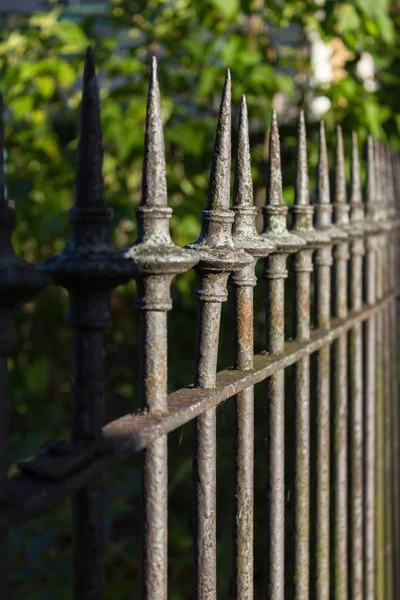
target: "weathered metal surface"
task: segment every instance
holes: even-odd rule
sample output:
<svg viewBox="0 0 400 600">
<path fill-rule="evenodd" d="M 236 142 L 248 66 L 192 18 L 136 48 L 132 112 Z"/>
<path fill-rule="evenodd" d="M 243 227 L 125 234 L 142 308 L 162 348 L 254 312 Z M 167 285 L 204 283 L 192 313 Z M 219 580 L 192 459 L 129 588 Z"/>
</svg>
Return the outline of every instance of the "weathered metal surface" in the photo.
<svg viewBox="0 0 400 600">
<path fill-rule="evenodd" d="M 253 369 L 254 339 L 253 288 L 256 284 L 255 267 L 257 259 L 267 257 L 275 248 L 275 244 L 257 234 L 255 220 L 257 211 L 253 203 L 253 190 L 251 169 L 247 109 L 245 97 L 242 96 L 239 114 L 238 131 L 238 140 L 236 158 L 233 207 L 235 218 L 233 226 L 233 241 L 236 248 L 243 249 L 254 257 L 255 262 L 230 275 L 230 281 L 234 288 L 235 304 L 235 348 L 234 365 L 236 369 L 243 370 Z M 254 391 L 251 387 L 238 394 L 236 402 L 235 481 L 235 547 L 234 570 L 234 592 L 236 600 L 253 600 L 253 539 L 254 457 Z"/>
<path fill-rule="evenodd" d="M 268 178 L 266 203 L 263 207 L 264 227 L 261 236 L 276 243 L 278 249 L 265 260 L 264 276 L 267 282 L 266 305 L 266 349 L 271 355 L 283 353 L 284 348 L 284 281 L 288 274 L 286 267 L 287 256 L 305 246 L 305 242 L 300 238 L 288 232 L 286 223 L 287 207 L 283 204 L 279 133 L 275 112 L 273 112 L 269 143 Z M 283 600 L 284 594 L 284 370 L 274 374 L 267 382 L 267 420 L 266 443 L 267 465 L 267 500 L 266 563 L 268 596 L 269 600 Z"/>
<path fill-rule="evenodd" d="M 338 600 L 346 600 L 348 593 L 348 440 L 347 430 L 348 410 L 347 342 L 347 334 L 345 333 L 338 337 L 333 347 L 334 362 L 333 395 L 333 478 L 333 565 L 332 580 L 333 597 Z M 334 295 L 334 313 L 337 318 L 346 319 L 348 311 L 348 261 L 350 257 L 348 240 L 336 244 L 333 252 L 334 260 L 334 285 L 332 291 Z M 342 130 L 338 126 L 337 131 L 337 140 L 335 174 L 334 222 L 338 226 L 346 229 L 349 224 L 349 205 L 347 201 Z"/>
<path fill-rule="evenodd" d="M 361 324 L 357 324 L 350 332 L 349 341 L 349 419 L 350 497 L 350 597 L 359 600 L 363 599 L 363 451 L 363 416 L 362 335 Z M 353 133 L 352 142 L 350 217 L 350 224 L 349 231 L 351 240 L 350 247 L 350 305 L 353 311 L 362 307 L 363 281 L 363 256 L 365 252 L 364 236 L 365 232 L 363 219 L 364 209 L 361 193 L 360 166 L 356 134 Z"/>
<path fill-rule="evenodd" d="M 227 299 L 227 290 L 226 286 L 229 274 L 253 265 L 254 259 L 242 249 L 234 248 L 232 237 L 232 226 L 235 215 L 230 209 L 231 128 L 231 80 L 229 70 L 225 82 L 220 110 L 211 171 L 207 207 L 202 213 L 202 228 L 199 239 L 187 247 L 198 253 L 199 261 L 196 267 L 198 275 L 197 297 L 199 301 L 197 328 L 195 385 L 199 388 L 214 388 L 216 383 L 219 331 L 221 311 L 221 303 Z M 213 408 L 199 416 L 196 425 L 196 441 L 194 466 L 196 499 L 195 540 L 196 555 L 195 560 L 194 595 L 197 600 L 210 600 L 216 597 L 216 414 Z"/>
<path fill-rule="evenodd" d="M 375 476 L 376 442 L 375 428 L 376 418 L 376 317 L 372 316 L 366 321 L 365 332 L 365 450 L 365 474 L 364 479 L 365 483 L 364 536 L 365 559 L 364 566 L 364 600 L 375 600 L 375 537 L 374 533 L 375 505 Z M 368 140 L 366 218 L 367 222 L 375 223 L 377 206 L 376 195 L 375 158 L 374 152 L 373 141 L 370 136 Z M 368 236 L 366 243 L 366 303 L 371 306 L 376 302 L 376 266 L 377 236 Z"/>
<path fill-rule="evenodd" d="M 111 210 L 105 205 L 102 172 L 102 147 L 99 100 L 93 55 L 90 47 L 87 52 L 84 71 L 81 116 L 81 129 L 78 152 L 75 206 L 69 211 L 72 228 L 69 244 L 61 254 L 53 257 L 39 266 L 42 271 L 50 274 L 55 281 L 68 289 L 70 298 L 68 321 L 74 328 L 73 341 L 73 366 L 72 387 L 74 402 L 74 411 L 72 437 L 73 441 L 90 441 L 97 447 L 102 447 L 103 393 L 104 366 L 103 361 L 103 330 L 110 322 L 109 300 L 112 287 L 128 281 L 137 271 L 136 266 L 129 263 L 112 250 L 110 240 L 110 228 Z M 74 599 L 99 600 L 103 597 L 102 566 L 104 537 L 103 506 L 103 494 L 100 479 L 98 478 L 77 493 L 73 499 L 74 545 Z"/>
<path fill-rule="evenodd" d="M 307 600 L 309 596 L 309 555 L 310 533 L 310 357 L 306 356 L 296 363 L 296 468 L 295 495 L 295 526 L 296 530 L 295 551 L 295 600 Z M 315 249 L 330 243 L 330 238 L 326 233 L 315 230 L 313 226 L 313 218 L 314 208 L 310 203 L 308 175 L 307 145 L 304 115 L 302 112 L 299 120 L 295 196 L 293 209 L 293 232 L 306 242 L 306 249 L 300 249 L 295 257 L 294 266 L 296 291 L 295 296 L 295 339 L 299 342 L 310 340 L 310 275 L 313 269 L 312 256 Z"/>
<path fill-rule="evenodd" d="M 330 357 L 330 347 L 327 345 L 320 350 L 317 357 L 316 403 L 317 403 L 316 428 L 316 529 L 315 560 L 316 569 L 315 592 L 317 600 L 323 600 L 328 599 L 330 586 L 329 551 L 330 546 L 329 529 L 330 505 Z M 332 206 L 330 202 L 329 175 L 324 123 L 321 121 L 320 130 L 318 167 L 317 172 L 317 191 L 315 209 L 315 228 L 325 232 L 330 236 L 331 243 L 345 240 L 348 236 L 342 230 L 332 224 Z M 331 313 L 331 283 L 332 245 L 328 244 L 317 250 L 315 258 L 315 288 L 316 326 L 320 329 L 329 329 Z"/>
<path fill-rule="evenodd" d="M 161 415 L 167 413 L 167 313 L 172 307 L 170 285 L 174 276 L 187 270 L 198 261 L 195 253 L 175 246 L 170 238 L 169 225 L 172 211 L 168 206 L 164 142 L 156 57 L 152 57 L 147 104 L 144 161 L 142 183 L 142 201 L 136 211 L 138 224 L 138 238 L 135 244 L 122 252 L 122 256 L 138 270 L 137 280 L 138 286 L 137 305 L 141 313 L 141 392 L 143 409 L 152 414 Z M 143 471 L 143 562 L 142 587 L 144 600 L 167 600 L 168 487 L 167 437 L 163 436 L 148 446 L 144 454 Z"/>
<path fill-rule="evenodd" d="M 321 123 L 316 204 L 310 206 L 304 116 L 300 115 L 295 196 L 290 234 L 286 226 L 287 207 L 283 205 L 278 125 L 273 113 L 269 150 L 268 182 L 262 234 L 256 233 L 246 103 L 242 97 L 239 118 L 233 211 L 229 209 L 231 153 L 231 80 L 227 73 L 220 109 L 206 210 L 202 211 L 202 229 L 198 241 L 184 249 L 174 246 L 170 236 L 163 134 L 156 60 L 152 60 L 148 95 L 141 205 L 137 208 L 138 238 L 133 246 L 117 254 L 111 248 L 109 223 L 112 214 L 104 202 L 99 98 L 92 54 L 88 49 L 85 66 L 75 205 L 70 214 L 72 234 L 65 251 L 33 269 L 16 259 L 10 241 L 15 218 L 4 197 L 4 164 L 0 155 L 0 393 L 0 501 L 0 597 L 6 597 L 7 532 L 9 520 L 21 520 L 46 510 L 73 495 L 75 599 L 100 600 L 103 596 L 102 569 L 103 537 L 103 505 L 102 474 L 116 462 L 143 450 L 143 599 L 167 600 L 168 432 L 196 419 L 195 477 L 196 493 L 194 597 L 198 600 L 216 600 L 216 457 L 217 453 L 216 406 L 236 394 L 234 598 L 241 600 L 253 599 L 254 384 L 267 379 L 266 461 L 267 465 L 267 531 L 266 546 L 267 598 L 283 600 L 285 585 L 284 459 L 285 445 L 285 367 L 296 364 L 295 512 L 294 585 L 296 600 L 337 598 L 392 600 L 399 595 L 400 518 L 398 512 L 400 481 L 398 382 L 396 369 L 399 268 L 397 259 L 399 239 L 400 158 L 380 142 L 368 140 L 367 199 L 364 212 L 357 141 L 353 134 L 351 200 L 347 203 L 342 134 L 338 127 L 333 226 L 325 130 Z M 13 346 L 12 311 L 15 304 L 45 286 L 49 274 L 71 294 L 68 321 L 73 327 L 73 380 L 74 416 L 72 440 L 49 443 L 34 459 L 17 463 L 23 475 L 7 480 L 7 356 Z M 135 277 L 137 281 L 137 300 L 141 324 L 141 408 L 102 427 L 103 333 L 110 320 L 110 289 Z M 194 386 L 167 395 L 167 313 L 171 308 L 170 284 L 174 276 L 196 265 L 199 299 Z M 253 292 L 256 260 L 265 259 L 267 353 L 253 357 Z M 232 284 L 235 302 L 234 368 L 217 374 L 218 344 L 222 304 L 227 298 L 227 280 Z M 295 341 L 284 341 L 286 261 L 289 254 L 295 254 Z M 310 424 L 310 354 L 317 354 L 316 393 L 316 423 Z M 315 554 L 310 562 L 310 493 L 316 493 Z M 311 273 L 315 254 L 316 330 L 310 331 Z M 316 438 L 316 489 L 310 487 L 310 432 Z M 331 391 L 330 350 L 332 343 L 334 351 Z M 351 255 L 349 287 L 346 266 Z M 0 126 L 0 150 L 5 145 Z"/>
<path fill-rule="evenodd" d="M 349 313 L 348 318 L 343 320 L 337 319 L 333 320 L 329 331 L 311 331 L 310 342 L 285 342 L 285 352 L 278 356 L 272 356 L 264 354 L 254 355 L 254 368 L 246 371 L 228 370 L 217 373 L 215 388 L 203 389 L 192 387 L 183 388 L 168 395 L 168 412 L 164 415 L 156 415 L 140 411 L 122 417 L 113 421 L 103 428 L 104 446 L 98 450 L 90 464 L 78 469 L 74 468 L 61 480 L 55 479 L 52 474 L 57 473 L 57 462 L 62 459 L 54 455 L 47 457 L 47 465 L 43 465 L 40 455 L 31 461 L 30 476 L 23 475 L 10 478 L 9 484 L 7 508 L 12 520 L 17 521 L 32 515 L 38 514 L 55 505 L 82 487 L 98 473 L 107 469 L 117 460 L 124 460 L 141 451 L 157 438 L 178 428 L 191 421 L 210 408 L 215 407 L 249 387 L 261 382 L 275 373 L 294 364 L 305 356 L 315 353 L 326 344 L 330 344 L 340 336 L 346 333 L 359 321 L 364 321 L 380 313 L 385 305 L 399 295 L 397 291 L 384 297 L 373 306 L 366 308 L 356 313 Z M 82 448 L 78 446 L 78 453 L 82 453 Z"/>
</svg>

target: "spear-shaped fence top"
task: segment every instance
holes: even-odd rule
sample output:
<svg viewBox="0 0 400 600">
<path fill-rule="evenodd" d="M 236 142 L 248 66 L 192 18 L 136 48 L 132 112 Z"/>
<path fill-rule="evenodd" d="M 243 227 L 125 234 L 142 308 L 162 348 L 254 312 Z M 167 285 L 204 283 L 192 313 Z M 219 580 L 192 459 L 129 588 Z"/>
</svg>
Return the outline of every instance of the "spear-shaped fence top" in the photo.
<svg viewBox="0 0 400 600">
<path fill-rule="evenodd" d="M 78 150 L 75 206 L 82 208 L 104 208 L 104 187 L 102 173 L 102 163 L 103 157 L 99 94 L 93 54 L 93 50 L 89 47 L 86 52 L 83 80 L 83 88 L 81 108 L 81 129 Z"/>
<path fill-rule="evenodd" d="M 202 211 L 202 230 L 196 243 L 188 244 L 187 248 L 198 251 L 200 258 L 199 269 L 216 268 L 222 272 L 238 270 L 251 263 L 253 259 L 241 249 L 235 249 L 232 236 L 232 227 L 234 219 L 234 213 L 230 208 L 231 145 L 231 78 L 229 69 L 226 75 L 220 107 L 215 141 L 213 153 L 207 202 L 206 209 Z M 248 185 L 248 174 L 245 174 L 247 184 L 244 184 L 243 189 Z"/>
<path fill-rule="evenodd" d="M 233 201 L 233 210 L 235 214 L 235 218 L 233 226 L 233 240 L 236 248 L 242 248 L 256 258 L 266 257 L 276 248 L 275 244 L 266 238 L 261 237 L 256 231 L 255 220 L 257 212 L 253 199 L 253 184 L 252 180 L 249 135 L 247 105 L 245 96 L 243 95 L 240 103 L 238 127 L 238 138 L 236 158 Z"/>
<path fill-rule="evenodd" d="M 320 124 L 319 141 L 319 150 L 317 170 L 317 183 L 315 207 L 315 225 L 316 229 L 324 231 L 329 234 L 332 242 L 339 242 L 347 239 L 347 233 L 340 228 L 332 224 L 332 206 L 330 198 L 329 168 L 325 129 L 325 125 L 322 120 Z"/>
<path fill-rule="evenodd" d="M 364 205 L 362 199 L 362 192 L 360 166 L 360 162 L 357 133 L 353 131 L 352 134 L 352 144 L 351 167 L 351 184 L 350 207 L 350 224 L 349 231 L 350 235 L 362 235 L 365 233 L 364 212 Z"/>
<path fill-rule="evenodd" d="M 366 220 L 373 224 L 377 219 L 377 184 L 376 175 L 375 154 L 374 141 L 371 135 L 369 135 L 367 141 L 367 178 L 366 201 Z"/>
<path fill-rule="evenodd" d="M 314 208 L 310 203 L 307 149 L 307 141 L 305 121 L 303 111 L 301 111 L 299 119 L 297 142 L 297 150 L 296 173 L 294 203 L 292 208 L 293 216 L 293 227 L 292 231 L 306 242 L 309 248 L 316 248 L 325 244 L 330 243 L 330 238 L 325 232 L 314 230 L 313 223 Z"/>
<path fill-rule="evenodd" d="M 269 239 L 275 243 L 277 247 L 277 253 L 290 253 L 295 252 L 306 244 L 302 239 L 288 232 L 287 225 L 287 213 L 288 209 L 283 200 L 279 133 L 276 114 L 273 109 L 269 141 L 268 173 L 266 203 L 262 208 L 264 219 L 264 226 L 261 235 Z"/>
<path fill-rule="evenodd" d="M 186 271 L 198 261 L 195 255 L 187 250 L 174 245 L 170 237 L 169 222 L 172 215 L 172 210 L 168 205 L 164 139 L 159 86 L 157 74 L 157 58 L 152 57 L 150 67 L 146 117 L 144 158 L 142 178 L 142 197 L 140 206 L 136 210 L 138 232 L 137 241 L 129 248 L 121 252 L 123 257 L 137 264 L 141 273 L 150 274 L 176 274 Z"/>
<path fill-rule="evenodd" d="M 339 227 L 347 228 L 349 224 L 349 212 L 350 208 L 347 201 L 345 167 L 343 138 L 342 129 L 339 125 L 337 128 L 336 147 L 335 176 L 335 187 L 334 210 L 334 222 Z"/>
<path fill-rule="evenodd" d="M 39 265 L 40 269 L 51 274 L 56 281 L 70 290 L 79 290 L 79 293 L 90 290 L 94 292 L 93 281 L 96 280 L 96 290 L 109 290 L 117 285 L 127 282 L 137 272 L 137 267 L 124 261 L 122 257 L 112 249 L 110 232 L 111 210 L 105 203 L 102 164 L 103 157 L 99 94 L 93 52 L 90 46 L 86 52 L 83 80 L 83 88 L 81 110 L 81 128 L 78 149 L 75 202 L 70 212 L 71 232 L 69 243 L 61 254 L 52 257 Z M 70 314 L 71 323 L 76 319 Z"/>
</svg>

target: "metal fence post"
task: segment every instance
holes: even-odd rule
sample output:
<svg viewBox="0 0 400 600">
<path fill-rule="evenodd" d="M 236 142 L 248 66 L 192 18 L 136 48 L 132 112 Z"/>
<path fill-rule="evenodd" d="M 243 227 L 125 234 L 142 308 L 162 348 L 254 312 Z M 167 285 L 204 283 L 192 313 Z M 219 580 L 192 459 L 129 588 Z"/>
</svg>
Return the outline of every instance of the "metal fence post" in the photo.
<svg viewBox="0 0 400 600">
<path fill-rule="evenodd" d="M 142 184 L 142 203 L 136 210 L 138 225 L 138 239 L 134 245 L 121 253 L 123 257 L 138 267 L 139 272 L 137 276 L 138 288 L 137 305 L 141 312 L 141 392 L 143 409 L 158 415 L 166 414 L 168 410 L 167 401 L 167 313 L 172 307 L 170 285 L 174 276 L 191 268 L 198 261 L 195 253 L 175 246 L 172 242 L 169 231 L 169 221 L 173 212 L 167 205 L 167 190 L 164 143 L 156 58 L 152 57 L 147 105 L 144 162 Z M 167 600 L 168 485 L 167 436 L 161 436 L 145 449 L 143 467 L 143 599 L 148 600 Z"/>
<path fill-rule="evenodd" d="M 194 243 L 186 246 L 198 253 L 199 261 L 195 268 L 198 274 L 198 284 L 196 295 L 200 302 L 199 306 L 197 328 L 195 385 L 199 388 L 213 388 L 216 384 L 216 379 L 221 305 L 227 298 L 226 284 L 230 273 L 252 264 L 255 260 L 243 251 L 234 248 L 232 238 L 232 225 L 235 215 L 230 209 L 231 127 L 231 80 L 229 70 L 225 82 L 218 123 L 209 188 L 207 207 L 202 213 L 202 229 L 199 239 Z M 216 596 L 216 408 L 211 408 L 198 417 L 196 425 L 196 440 L 194 470 L 196 497 L 195 538 L 195 588 L 194 595 L 197 600 L 213 600 Z"/>
<path fill-rule="evenodd" d="M 296 447 L 295 516 L 295 600 L 309 600 L 309 555 L 310 533 L 310 356 L 307 355 L 296 363 Z M 297 159 L 294 206 L 292 207 L 293 219 L 293 233 L 306 242 L 306 247 L 299 250 L 295 256 L 293 268 L 296 276 L 295 309 L 295 340 L 301 343 L 310 339 L 310 276 L 313 269 L 312 257 L 315 250 L 330 243 L 330 237 L 323 232 L 315 230 L 313 226 L 314 207 L 310 203 L 308 171 L 306 131 L 303 112 L 300 113 L 297 144 Z"/>
<path fill-rule="evenodd" d="M 284 281 L 288 274 L 286 267 L 287 256 L 297 251 L 305 245 L 304 241 L 287 231 L 286 220 L 287 208 L 283 203 L 279 134 L 275 111 L 273 112 L 269 144 L 268 182 L 266 203 L 263 207 L 264 227 L 261 235 L 275 243 L 278 249 L 265 260 L 264 276 L 267 281 L 266 310 L 266 334 L 267 352 L 273 355 L 278 355 L 284 351 Z M 267 549 L 266 557 L 268 596 L 269 600 L 283 600 L 284 594 L 284 371 L 282 370 L 267 379 L 267 428 L 266 434 L 267 444 Z"/>
<path fill-rule="evenodd" d="M 329 597 L 330 581 L 329 563 L 330 559 L 329 553 L 330 541 L 329 533 L 330 505 L 330 348 L 328 344 L 318 351 L 317 364 L 317 413 L 316 474 L 317 478 L 316 489 L 316 596 L 317 600 L 325 600 Z M 330 199 L 328 162 L 324 123 L 321 122 L 320 130 L 319 155 L 317 174 L 317 197 L 315 207 L 315 228 L 329 234 L 332 244 L 346 240 L 347 234 L 332 224 L 332 206 Z M 330 329 L 331 297 L 331 287 L 332 245 L 328 245 L 317 250 L 315 259 L 316 271 L 316 282 L 315 286 L 316 300 L 317 326 L 321 331 Z"/>
<path fill-rule="evenodd" d="M 78 153 L 75 204 L 70 213 L 72 229 L 69 243 L 63 252 L 40 265 L 41 270 L 50 274 L 55 281 L 68 289 L 70 298 L 68 322 L 73 328 L 73 367 L 72 386 L 74 402 L 72 441 L 77 446 L 92 448 L 94 453 L 102 453 L 104 449 L 102 430 L 104 365 L 103 360 L 103 332 L 110 322 L 109 299 L 112 288 L 127 281 L 135 275 L 136 267 L 111 250 L 110 223 L 112 212 L 105 204 L 102 174 L 102 147 L 99 98 L 93 55 L 90 47 L 86 53 L 81 114 L 81 130 Z M 104 540 L 103 497 L 101 478 L 99 477 L 77 493 L 73 499 L 74 564 L 74 600 L 101 600 L 103 593 L 102 565 Z M 67 452 L 67 446 L 61 443 L 59 453 Z"/>
<path fill-rule="evenodd" d="M 362 355 L 362 326 L 360 322 L 350 331 L 349 340 L 349 387 L 350 397 L 349 410 L 350 424 L 349 439 L 350 469 L 350 550 L 350 596 L 356 600 L 361 600 L 363 596 L 363 406 Z M 350 281 L 350 306 L 353 311 L 360 310 L 362 306 L 363 278 L 362 260 L 365 252 L 364 235 L 365 229 L 363 225 L 364 208 L 361 193 L 360 166 L 356 134 L 353 131 L 352 140 L 350 218 L 350 252 L 351 256 L 350 267 L 351 276 Z"/>
<path fill-rule="evenodd" d="M 365 502 L 364 523 L 364 600 L 375 600 L 375 529 L 374 525 L 376 504 L 375 487 L 376 437 L 375 433 L 376 413 L 376 316 L 372 315 L 367 321 L 365 327 L 365 441 L 364 446 L 365 456 L 364 465 L 365 481 L 364 498 Z M 373 140 L 369 136 L 367 150 L 367 186 L 366 209 L 366 222 L 371 227 L 371 232 L 366 241 L 366 304 L 373 305 L 376 301 L 376 272 L 377 234 L 379 230 L 377 223 L 377 187 L 375 167 L 375 156 Z"/>
<path fill-rule="evenodd" d="M 334 476 L 333 486 L 334 490 L 333 523 L 333 591 L 335 600 L 346 600 L 348 593 L 348 445 L 347 423 L 348 417 L 348 381 L 347 364 L 348 334 L 343 332 L 333 344 L 334 364 L 333 397 L 334 401 L 333 410 L 333 428 L 334 442 L 333 446 Z M 336 245 L 333 250 L 334 262 L 334 316 L 340 319 L 346 319 L 348 312 L 348 262 L 350 257 L 348 240 L 344 240 Z M 347 199 L 342 130 L 338 125 L 337 130 L 337 140 L 335 174 L 334 220 L 335 225 L 345 230 L 349 227 L 349 206 Z"/>
<path fill-rule="evenodd" d="M 267 257 L 276 247 L 271 241 L 258 235 L 255 226 L 256 208 L 253 203 L 253 188 L 251 168 L 246 98 L 242 96 L 239 115 L 233 208 L 235 215 L 233 227 L 233 240 L 235 248 L 244 250 L 255 258 L 255 262 L 230 275 L 230 282 L 234 288 L 235 302 L 235 356 L 234 365 L 236 369 L 244 370 L 253 369 L 254 340 L 253 305 L 253 288 L 256 284 L 255 267 L 258 259 Z M 253 600 L 253 507 L 254 485 L 254 388 L 250 387 L 237 395 L 236 406 L 235 475 L 236 479 L 235 512 L 235 547 L 234 592 L 236 600 Z"/>
</svg>

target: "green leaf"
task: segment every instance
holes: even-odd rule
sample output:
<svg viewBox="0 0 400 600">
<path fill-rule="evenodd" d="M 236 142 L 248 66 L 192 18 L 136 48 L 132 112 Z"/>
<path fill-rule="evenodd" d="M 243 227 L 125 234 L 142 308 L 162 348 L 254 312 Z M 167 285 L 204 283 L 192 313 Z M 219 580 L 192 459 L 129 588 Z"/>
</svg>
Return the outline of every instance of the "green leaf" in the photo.
<svg viewBox="0 0 400 600">
<path fill-rule="evenodd" d="M 223 19 L 232 20 L 237 14 L 239 10 L 240 6 L 240 0 L 211 0 L 211 2 L 214 7 L 219 13 Z"/>
</svg>

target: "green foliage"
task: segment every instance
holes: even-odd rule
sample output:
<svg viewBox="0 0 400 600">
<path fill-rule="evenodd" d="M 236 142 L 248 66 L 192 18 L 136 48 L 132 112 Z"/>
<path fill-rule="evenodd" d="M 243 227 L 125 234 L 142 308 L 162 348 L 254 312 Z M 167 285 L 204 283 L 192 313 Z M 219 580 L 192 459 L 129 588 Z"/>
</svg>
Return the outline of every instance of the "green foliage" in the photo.
<svg viewBox="0 0 400 600">
<path fill-rule="evenodd" d="M 339 37 L 353 55 L 343 66 L 346 74 L 327 89 L 315 90 L 331 100 L 331 110 L 325 116 L 332 150 L 334 126 L 341 121 L 348 141 L 351 130 L 356 128 L 363 143 L 368 133 L 386 139 L 399 150 L 400 116 L 395 110 L 399 92 L 399 45 L 400 17 L 387 0 L 359 0 L 353 3 L 327 1 L 325 6 L 306 0 L 278 0 L 264 3 L 257 0 L 114 0 L 106 17 L 70 20 L 58 9 L 46 14 L 37 14 L 0 33 L 0 64 L 5 105 L 8 195 L 17 207 L 16 251 L 24 259 L 37 262 L 62 249 L 68 237 L 67 212 L 73 201 L 75 161 L 79 128 L 80 80 L 83 68 L 83 55 L 88 42 L 94 46 L 100 82 L 104 144 L 104 175 L 107 200 L 114 210 L 114 239 L 116 247 L 126 246 L 135 239 L 134 207 L 139 204 L 148 64 L 150 54 L 158 55 L 167 158 L 169 201 L 175 212 L 170 224 L 174 241 L 181 245 L 198 237 L 199 217 L 207 192 L 208 176 L 218 108 L 226 67 L 232 69 L 234 121 L 241 94 L 247 95 L 251 125 L 251 141 L 256 202 L 263 203 L 267 131 L 272 103 L 283 94 L 295 104 L 308 107 L 307 77 L 311 68 L 304 52 L 285 43 L 277 45 L 276 31 L 287 32 L 290 25 L 304 32 L 318 31 L 326 42 Z M 68 298 L 62 290 L 50 289 L 19 311 L 17 321 L 18 349 L 10 361 L 11 413 L 10 460 L 34 455 L 43 444 L 58 436 L 67 438 L 71 419 L 70 366 L 70 332 L 62 323 Z M 11 577 L 16 598 L 60 600 L 71 597 L 71 528 L 69 506 L 66 502 L 58 511 L 15 529 L 11 537 Z M 105 566 L 107 577 L 106 598 L 138 597 L 139 555 L 139 467 L 131 464 L 119 468 L 110 480 Z M 113 294 L 114 327 L 107 333 L 107 362 L 106 419 L 110 419 L 138 407 L 137 314 L 133 307 L 134 283 Z M 184 428 L 185 441 L 173 438 L 171 445 L 171 501 L 170 554 L 178 559 L 171 562 L 171 597 L 177 600 L 191 598 L 191 430 Z M 195 308 L 191 300 L 193 273 L 177 279 L 174 289 L 175 311 L 170 315 L 170 384 L 172 389 L 191 383 L 193 368 Z M 293 202 L 295 122 L 282 113 L 282 150 L 286 202 Z M 373 55 L 379 88 L 376 93 L 367 92 L 356 74 L 355 64 L 363 50 Z M 229 597 L 231 539 L 228 525 L 226 536 L 220 535 L 220 597 Z M 229 365 L 231 345 L 228 326 L 223 331 L 221 360 Z M 311 167 L 316 165 L 316 123 L 309 123 Z M 225 429 L 220 441 L 221 457 L 229 446 L 230 432 Z M 221 508 L 230 502 L 221 494 Z M 259 350 L 264 342 L 260 331 Z M 125 49 L 116 51 L 120 41 Z"/>
</svg>

